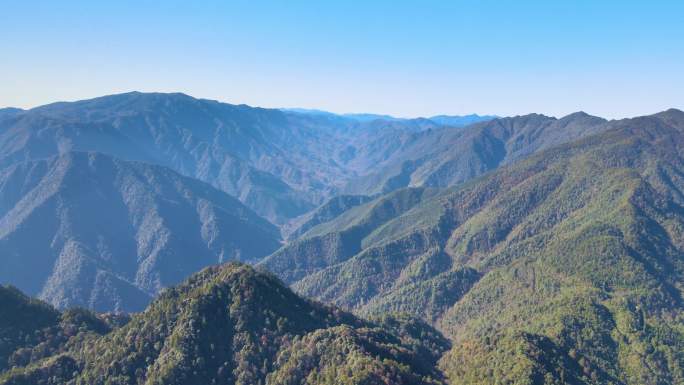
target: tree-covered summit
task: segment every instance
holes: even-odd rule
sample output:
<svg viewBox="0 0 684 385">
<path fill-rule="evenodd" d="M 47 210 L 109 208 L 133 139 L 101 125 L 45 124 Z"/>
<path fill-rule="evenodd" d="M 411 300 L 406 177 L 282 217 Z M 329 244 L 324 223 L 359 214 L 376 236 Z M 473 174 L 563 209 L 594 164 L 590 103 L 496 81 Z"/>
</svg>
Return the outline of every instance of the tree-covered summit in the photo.
<svg viewBox="0 0 684 385">
<path fill-rule="evenodd" d="M 65 341 L 56 353 L 12 368 L 0 377 L 1 384 L 331 384 L 438 384 L 443 382 L 435 363 L 450 344 L 436 330 L 411 317 L 385 317 L 371 321 L 363 320 L 341 310 L 300 298 L 273 276 L 243 264 L 232 263 L 208 268 L 194 275 L 180 285 L 166 290 L 143 312 L 135 315 L 125 324 L 101 335 L 94 331 L 86 331 Z M 49 308 L 55 318 L 60 315 Z"/>
</svg>

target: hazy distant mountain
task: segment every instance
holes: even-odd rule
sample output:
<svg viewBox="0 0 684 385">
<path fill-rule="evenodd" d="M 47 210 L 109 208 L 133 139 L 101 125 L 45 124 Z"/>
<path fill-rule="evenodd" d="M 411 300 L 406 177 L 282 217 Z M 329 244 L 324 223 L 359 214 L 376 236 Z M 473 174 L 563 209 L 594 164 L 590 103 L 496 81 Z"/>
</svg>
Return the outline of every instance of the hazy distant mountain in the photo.
<svg viewBox="0 0 684 385">
<path fill-rule="evenodd" d="M 341 115 L 361 122 L 368 122 L 377 120 L 396 121 L 406 120 L 408 119 L 394 117 L 389 115 L 378 114 L 366 113 L 349 113 Z"/>
<path fill-rule="evenodd" d="M 61 308 L 78 305 L 103 310 L 141 310 L 161 288 L 178 282 L 205 266 L 231 260 L 255 261 L 279 247 L 278 230 L 232 197 L 202 182 L 182 176 L 166 168 L 115 159 L 101 154 L 75 152 L 48 159 L 13 164 L 0 171 L 0 282 L 12 284 Z"/>
<path fill-rule="evenodd" d="M 368 122 L 376 120 L 399 121 L 407 119 L 394 117 L 390 115 L 366 113 L 349 113 L 339 114 L 317 109 L 293 108 L 281 108 L 282 111 L 315 116 L 322 116 L 330 118 L 347 119 L 359 122 Z"/>
<path fill-rule="evenodd" d="M 393 132 L 420 131 L 439 126 L 428 119 L 363 121 L 324 113 L 303 113 L 228 104 L 193 98 L 183 94 L 165 94 L 132 92 L 75 102 L 60 102 L 28 110 L 8 109 L 0 111 L 0 166 L 57 155 L 69 151 L 96 151 L 127 160 L 143 161 L 168 167 L 185 175 L 203 180 L 232 195 L 272 222 L 280 224 L 309 211 L 341 191 L 347 182 L 369 171 L 355 166 L 364 162 L 349 163 L 356 153 L 362 154 L 365 140 Z"/>
<path fill-rule="evenodd" d="M 13 116 L 24 111 L 22 109 L 14 108 L 9 107 L 11 108 L 0 108 L 0 119 Z"/>
<path fill-rule="evenodd" d="M 0 287 L 0 306 L 14 310 L 13 319 L 34 319 L 31 324 L 22 325 L 21 331 L 32 337 L 18 341 L 9 339 L 7 349 L 15 368 L 0 376 L 0 384 L 141 384 L 351 384 L 443 384 L 441 374 L 436 367 L 437 360 L 450 345 L 437 331 L 417 320 L 406 317 L 385 317 L 372 321 L 361 320 L 347 313 L 300 298 L 271 275 L 257 272 L 248 266 L 229 264 L 202 271 L 175 288 L 167 290 L 142 313 L 135 315 L 126 325 L 110 327 L 99 317 L 88 313 L 70 314 L 47 309 L 16 293 Z M 6 328 L 0 321 L 0 336 L 17 329 Z"/>
<path fill-rule="evenodd" d="M 480 122 L 491 120 L 497 118 L 497 116 L 491 115 L 482 115 L 473 114 L 460 116 L 458 115 L 439 115 L 427 118 L 400 118 L 384 114 L 362 113 L 353 113 L 337 114 L 326 111 L 314 109 L 292 108 L 284 108 L 280 110 L 288 112 L 292 112 L 317 116 L 323 116 L 331 118 L 346 118 L 365 123 L 369 122 L 378 121 L 398 122 L 412 120 L 416 119 L 429 120 L 434 124 L 455 127 L 461 127 Z"/>
<path fill-rule="evenodd" d="M 137 160 L 169 167 L 183 174 L 204 180 L 238 198 L 264 216 L 275 222 L 299 215 L 311 209 L 326 186 L 335 185 L 327 179 L 337 178 L 340 168 L 322 158 L 324 152 L 333 153 L 327 144 L 330 131 L 311 129 L 311 118 L 289 115 L 279 111 L 229 105 L 207 100 L 198 100 L 182 94 L 152 94 L 130 93 L 71 103 L 58 103 L 33 109 L 0 120 L 0 164 L 6 165 L 21 161 L 42 158 L 68 151 L 97 151 L 128 160 Z M 326 139 L 315 140 L 316 134 Z M 311 185 L 324 187 L 314 190 Z"/>
<path fill-rule="evenodd" d="M 684 316 L 684 243 L 684 111 L 670 110 L 656 115 L 605 123 L 601 132 L 560 146 L 551 147 L 474 180 L 445 190 L 409 189 L 396 191 L 350 209 L 331 221 L 311 228 L 304 236 L 265 259 L 262 264 L 290 282 L 298 292 L 370 315 L 403 310 L 434 322 L 455 344 L 441 362 L 452 384 L 511 382 L 531 383 L 542 377 L 545 383 L 676 384 L 684 381 L 682 320 Z M 552 123 L 565 136 L 574 130 L 571 122 L 596 120 L 582 113 Z M 539 134 L 549 129 L 548 118 L 532 116 L 540 128 L 528 132 Z M 516 126 L 503 124 L 480 127 L 484 131 Z M 539 148 L 546 146 L 533 140 L 520 143 Z M 509 370 L 519 364 L 520 371 Z"/>
<path fill-rule="evenodd" d="M 499 117 L 492 115 L 483 115 L 471 114 L 469 115 L 457 116 L 445 115 L 438 115 L 427 118 L 439 124 L 444 125 L 456 127 L 462 127 L 481 122 L 492 120 Z"/>
<path fill-rule="evenodd" d="M 341 115 L 326 111 L 317 109 L 295 108 L 280 108 L 281 111 L 287 112 L 291 112 L 301 114 L 312 115 L 316 115 L 330 117 L 341 117 Z"/>
<path fill-rule="evenodd" d="M 345 193 L 367 195 L 411 185 L 447 186 L 497 166 L 502 160 L 485 145 L 491 140 L 504 142 L 518 154 L 527 154 L 542 145 L 571 139 L 584 132 L 575 126 L 564 135 L 553 129 L 533 126 L 514 137 L 510 132 L 516 123 L 498 119 L 463 129 L 447 128 L 429 119 L 356 119 L 324 113 L 306 113 L 256 108 L 197 99 L 181 94 L 148 94 L 134 92 L 69 103 L 57 103 L 28 110 L 12 110 L 0 115 L 0 166 L 57 155 L 69 151 L 96 151 L 127 160 L 143 161 L 168 167 L 184 175 L 200 179 L 232 195 L 273 223 L 282 224 L 309 211 L 333 197 Z"/>
</svg>

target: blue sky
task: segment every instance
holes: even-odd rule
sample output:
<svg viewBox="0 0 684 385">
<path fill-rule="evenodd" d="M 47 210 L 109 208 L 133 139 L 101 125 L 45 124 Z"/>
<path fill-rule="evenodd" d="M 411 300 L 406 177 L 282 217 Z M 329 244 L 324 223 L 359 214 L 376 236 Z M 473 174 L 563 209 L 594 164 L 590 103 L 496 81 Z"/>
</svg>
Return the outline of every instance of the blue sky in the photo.
<svg viewBox="0 0 684 385">
<path fill-rule="evenodd" d="M 30 107 L 60 100 L 73 100 L 126 91 L 180 91 L 198 97 L 259 106 L 316 108 L 340 112 L 371 112 L 407 116 L 470 113 L 512 115 L 536 112 L 559 116 L 579 110 L 611 118 L 648 114 L 671 107 L 684 109 L 684 1 L 551 1 L 458 1 L 124 1 L 57 1 L 7 0 L 0 7 L 0 106 Z"/>
</svg>

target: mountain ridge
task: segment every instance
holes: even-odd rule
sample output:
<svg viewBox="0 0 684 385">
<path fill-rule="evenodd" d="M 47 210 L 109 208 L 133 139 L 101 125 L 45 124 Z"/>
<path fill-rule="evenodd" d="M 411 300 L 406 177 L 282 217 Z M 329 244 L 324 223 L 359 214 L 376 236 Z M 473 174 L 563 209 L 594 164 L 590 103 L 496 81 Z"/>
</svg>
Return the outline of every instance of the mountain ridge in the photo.
<svg viewBox="0 0 684 385">
<path fill-rule="evenodd" d="M 340 194 L 371 195 L 402 187 L 419 185 L 448 186 L 496 167 L 501 160 L 496 153 L 479 155 L 477 151 L 486 151 L 487 142 L 509 140 L 484 131 L 476 124 L 461 128 L 442 126 L 427 119 L 353 121 L 349 118 L 331 118 L 279 110 L 228 104 L 206 99 L 197 99 L 181 93 L 170 94 L 130 92 L 74 102 L 60 102 L 23 111 L 0 118 L 0 165 L 6 166 L 16 162 L 43 158 L 69 151 L 92 151 L 105 153 L 126 160 L 143 161 L 168 167 L 184 175 L 203 180 L 236 197 L 263 217 L 280 227 Z M 450 146 L 462 147 L 464 139 L 471 147 L 458 150 L 472 155 L 464 159 L 453 159 Z M 587 134 L 578 129 L 567 137 L 559 136 L 539 145 L 546 146 Z M 490 126 L 502 121 L 526 119 L 525 117 L 490 119 Z M 463 169 L 468 162 L 473 162 L 472 169 Z"/>
</svg>

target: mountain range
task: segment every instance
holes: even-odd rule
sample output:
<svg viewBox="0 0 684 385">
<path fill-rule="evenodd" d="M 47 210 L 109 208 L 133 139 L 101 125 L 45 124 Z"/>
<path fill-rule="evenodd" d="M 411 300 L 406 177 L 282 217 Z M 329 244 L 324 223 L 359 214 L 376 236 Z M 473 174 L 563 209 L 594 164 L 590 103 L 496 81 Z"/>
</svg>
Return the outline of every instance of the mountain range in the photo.
<svg viewBox="0 0 684 385">
<path fill-rule="evenodd" d="M 684 112 L 674 109 L 632 119 L 608 120 L 579 112 L 560 118 L 534 114 L 510 117 L 476 116 L 404 119 L 372 114 L 339 114 L 297 109 L 266 109 L 193 98 L 183 94 L 148 94 L 135 92 L 24 110 L 0 109 L 0 282 L 17 287 L 0 289 L 0 298 L 13 315 L 0 320 L 0 384 L 304 383 L 597 384 L 684 384 Z"/>
<path fill-rule="evenodd" d="M 399 118 L 394 116 L 383 114 L 361 113 L 355 113 L 337 114 L 326 111 L 315 109 L 291 108 L 282 108 L 281 110 L 287 112 L 292 112 L 311 115 L 324 116 L 332 118 L 346 118 L 364 122 L 374 121 L 378 120 L 383 121 L 401 121 L 418 120 L 431 121 L 439 125 L 454 127 L 462 127 L 479 122 L 491 120 L 498 118 L 498 116 L 492 115 L 480 115 L 476 114 L 460 115 L 438 115 L 426 118 Z"/>
<path fill-rule="evenodd" d="M 125 160 L 141 161 L 170 168 L 184 175 L 205 181 L 232 195 L 272 222 L 279 224 L 305 213 L 337 194 L 358 177 L 367 174 L 378 159 L 368 157 L 390 136 L 433 129 L 442 126 L 428 119 L 384 119 L 360 120 L 337 115 L 325 115 L 238 106 L 190 97 L 183 94 L 146 94 L 134 92 L 69 103 L 56 103 L 28 110 L 7 109 L 0 116 L 0 166 L 57 155 L 71 151 L 99 152 Z M 400 159 L 403 148 L 394 148 L 395 143 L 387 143 L 381 151 Z"/>
</svg>

